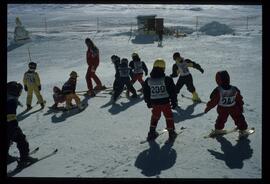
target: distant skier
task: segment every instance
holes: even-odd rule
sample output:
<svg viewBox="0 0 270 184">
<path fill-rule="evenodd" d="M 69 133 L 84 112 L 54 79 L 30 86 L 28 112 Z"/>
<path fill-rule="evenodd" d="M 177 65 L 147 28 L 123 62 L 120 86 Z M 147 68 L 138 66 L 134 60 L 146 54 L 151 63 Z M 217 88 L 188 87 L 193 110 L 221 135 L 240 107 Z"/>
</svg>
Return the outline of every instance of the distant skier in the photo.
<svg viewBox="0 0 270 184">
<path fill-rule="evenodd" d="M 53 93 L 54 104 L 50 107 L 53 109 L 57 109 L 58 104 L 60 103 L 64 103 L 66 100 L 65 96 L 62 92 L 61 89 L 56 86 L 55 87 L 54 85 L 53 90 L 54 95 Z"/>
<path fill-rule="evenodd" d="M 99 60 L 99 50 L 90 38 L 86 38 L 85 40 L 85 44 L 86 44 L 88 48 L 86 56 L 88 67 L 88 69 L 86 75 L 86 79 L 88 90 L 87 94 L 90 96 L 94 96 L 96 95 L 94 90 L 100 90 L 105 89 L 105 86 L 102 86 L 102 84 L 100 80 L 95 73 L 100 61 Z M 94 80 L 96 84 L 95 88 L 93 88 L 92 82 L 92 78 Z"/>
<path fill-rule="evenodd" d="M 83 109 L 83 107 L 81 103 L 80 99 L 76 93 L 75 93 L 77 81 L 77 77 L 78 77 L 77 73 L 74 71 L 73 70 L 70 74 L 70 77 L 67 82 L 65 82 L 62 88 L 62 94 L 65 95 L 66 103 L 66 109 L 69 110 L 71 109 L 72 105 L 72 100 L 74 99 L 78 108 L 81 109 Z"/>
<path fill-rule="evenodd" d="M 192 100 L 195 101 L 201 101 L 201 100 L 198 95 L 193 84 L 193 79 L 191 74 L 189 71 L 188 67 L 192 67 L 197 69 L 198 70 L 202 73 L 204 73 L 204 71 L 201 67 L 200 65 L 189 59 L 185 59 L 182 57 L 181 57 L 179 52 L 175 52 L 173 55 L 173 59 L 175 60 L 175 64 L 173 65 L 171 77 L 176 77 L 180 74 L 179 78 L 176 84 L 176 93 L 178 94 L 183 86 L 184 85 L 188 86 L 187 87 L 187 90 L 192 93 Z"/>
<path fill-rule="evenodd" d="M 248 135 L 247 134 L 246 130 L 248 126 L 245 119 L 243 115 L 243 104 L 244 104 L 242 95 L 240 94 L 240 90 L 235 86 L 230 85 L 230 77 L 227 71 L 225 69 L 224 71 L 220 71 L 216 73 L 216 82 L 218 86 L 212 92 L 210 96 L 210 101 L 208 102 L 204 111 L 206 113 L 217 105 L 217 110 L 218 116 L 216 120 L 215 129 L 213 133 L 222 133 L 222 130 L 224 127 L 228 117 L 230 115 L 234 121 L 235 124 L 240 131 L 239 134 L 240 138 L 242 136 Z"/>
<path fill-rule="evenodd" d="M 138 80 L 140 83 L 142 87 L 144 82 L 143 78 L 143 74 L 144 72 L 146 77 L 148 74 L 148 69 L 144 61 L 141 61 L 141 60 L 138 54 L 134 52 L 132 55 L 132 59 L 129 64 L 129 66 L 132 70 L 133 76 L 131 81 L 132 85 Z M 137 91 L 142 92 L 143 89 L 142 88 Z M 127 91 L 127 96 L 129 96 L 129 91 Z"/>
<path fill-rule="evenodd" d="M 157 31 L 158 37 L 158 47 L 162 47 L 163 35 L 163 29 Z"/>
<path fill-rule="evenodd" d="M 137 98 L 137 94 L 135 89 L 132 84 L 130 80 L 131 70 L 128 65 L 128 61 L 126 58 L 122 58 L 120 62 L 120 64 L 116 69 L 116 76 L 114 83 L 114 88 L 113 101 L 115 102 L 122 92 L 125 86 L 128 88 L 126 89 L 132 92 L 130 93 L 134 94 L 130 97 L 135 98 Z"/>
<path fill-rule="evenodd" d="M 175 129 L 172 110 L 170 109 L 174 109 L 178 106 L 177 95 L 175 89 L 175 85 L 173 79 L 170 77 L 165 75 L 165 61 L 162 59 L 157 59 L 154 63 L 153 68 L 151 72 L 149 77 L 145 80 L 143 90 L 144 96 L 144 100 L 146 103 L 148 108 L 152 108 L 152 115 L 150 125 L 150 129 L 148 135 L 148 140 L 154 139 L 159 135 L 156 131 L 156 127 L 159 120 L 161 116 L 162 111 L 164 115 L 166 120 L 167 129 L 169 133 L 169 139 L 174 139 L 177 135 Z"/>
<path fill-rule="evenodd" d="M 38 73 L 35 71 L 37 67 L 37 64 L 34 62 L 30 62 L 28 65 L 29 68 L 28 71 L 24 73 L 23 81 L 24 85 L 24 90 L 27 91 L 27 100 L 26 104 L 27 106 L 27 110 L 29 110 L 32 108 L 31 103 L 32 105 L 32 100 L 33 92 L 34 92 L 38 100 L 38 102 L 41 106 L 41 108 L 44 108 L 45 104 L 45 102 L 40 92 L 41 91 L 41 87 L 40 80 Z"/>
<path fill-rule="evenodd" d="M 8 163 L 11 157 L 9 154 L 10 142 L 16 142 L 19 152 L 20 156 L 19 165 L 24 165 L 30 162 L 36 161 L 37 159 L 29 156 L 29 144 L 26 138 L 26 137 L 19 126 L 18 123 L 16 116 L 16 110 L 19 102 L 18 99 L 21 94 L 23 87 L 21 84 L 14 81 L 12 81 L 7 83 L 7 103 L 6 110 L 7 114 L 6 125 L 7 136 L 6 143 L 6 151 L 7 159 Z"/>
</svg>

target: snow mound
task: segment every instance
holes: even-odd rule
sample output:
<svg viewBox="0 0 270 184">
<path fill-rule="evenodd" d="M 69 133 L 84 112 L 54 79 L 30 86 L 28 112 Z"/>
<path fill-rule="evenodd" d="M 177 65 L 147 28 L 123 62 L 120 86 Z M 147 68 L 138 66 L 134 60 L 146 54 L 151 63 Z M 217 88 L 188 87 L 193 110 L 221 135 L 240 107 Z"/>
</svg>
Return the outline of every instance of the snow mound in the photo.
<svg viewBox="0 0 270 184">
<path fill-rule="evenodd" d="M 207 24 L 203 26 L 198 30 L 202 32 L 203 32 L 208 35 L 215 36 L 217 36 L 227 34 L 233 34 L 234 32 L 234 30 L 225 24 L 222 24 L 216 21 L 214 21 L 212 22 Z"/>
</svg>

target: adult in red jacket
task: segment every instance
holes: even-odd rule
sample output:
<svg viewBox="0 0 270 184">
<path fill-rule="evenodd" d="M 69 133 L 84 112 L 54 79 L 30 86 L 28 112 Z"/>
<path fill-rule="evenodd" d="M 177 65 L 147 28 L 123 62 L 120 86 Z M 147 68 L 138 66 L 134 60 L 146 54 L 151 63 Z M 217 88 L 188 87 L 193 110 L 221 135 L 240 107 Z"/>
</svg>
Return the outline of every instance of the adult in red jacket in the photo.
<svg viewBox="0 0 270 184">
<path fill-rule="evenodd" d="M 86 44 L 88 48 L 86 56 L 88 67 L 88 69 L 86 75 L 86 79 L 88 90 L 87 94 L 91 96 L 95 96 L 95 93 L 93 89 L 92 80 L 90 79 L 93 79 L 95 81 L 96 85 L 95 90 L 100 90 L 103 88 L 100 80 L 95 73 L 96 70 L 99 64 L 99 51 L 98 49 L 90 38 L 86 38 L 85 40 L 85 44 Z"/>
<path fill-rule="evenodd" d="M 216 120 L 215 129 L 214 133 L 220 133 L 224 127 L 225 123 L 226 122 L 229 115 L 231 116 L 235 123 L 235 124 L 240 131 L 240 136 L 246 134 L 246 130 L 248 126 L 246 121 L 243 115 L 243 104 L 244 104 L 242 95 L 240 94 L 240 90 L 235 86 L 230 85 L 230 77 L 227 71 L 226 70 L 224 71 L 220 71 L 216 73 L 216 81 L 218 85 L 213 91 L 210 96 L 210 100 L 207 104 L 206 108 L 205 109 L 205 113 L 206 113 L 217 105 L 217 110 L 218 116 Z"/>
</svg>

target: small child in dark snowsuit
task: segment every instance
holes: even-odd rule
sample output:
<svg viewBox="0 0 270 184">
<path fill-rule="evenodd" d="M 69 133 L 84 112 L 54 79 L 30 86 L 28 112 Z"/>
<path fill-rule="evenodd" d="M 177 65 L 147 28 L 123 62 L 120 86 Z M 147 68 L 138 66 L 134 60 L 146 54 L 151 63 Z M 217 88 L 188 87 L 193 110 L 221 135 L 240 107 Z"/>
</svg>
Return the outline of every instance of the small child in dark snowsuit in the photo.
<svg viewBox="0 0 270 184">
<path fill-rule="evenodd" d="M 120 64 L 118 68 L 117 66 L 117 71 L 119 74 L 119 79 L 117 76 L 116 80 L 117 80 L 114 84 L 114 88 L 113 101 L 116 101 L 118 97 L 119 97 L 123 90 L 125 85 L 128 88 L 126 89 L 132 92 L 130 93 L 134 94 L 130 97 L 134 98 L 137 98 L 137 94 L 135 89 L 132 84 L 130 80 L 131 70 L 128 66 L 128 61 L 126 58 L 122 58 Z"/>
<path fill-rule="evenodd" d="M 67 82 L 63 85 L 62 90 L 63 95 L 65 95 L 66 103 L 66 108 L 67 110 L 71 109 L 72 105 L 72 100 L 74 99 L 79 109 L 83 109 L 83 107 L 81 103 L 80 99 L 76 93 L 75 93 L 77 81 L 77 77 L 78 77 L 77 73 L 74 71 L 73 70 L 70 74 L 70 77 Z"/>
<path fill-rule="evenodd" d="M 18 99 L 21 94 L 23 87 L 21 84 L 14 81 L 7 83 L 7 104 L 6 108 L 7 114 L 6 124 L 7 130 L 7 137 L 6 141 L 7 141 L 5 152 L 6 151 L 8 157 L 8 161 L 9 163 L 9 158 L 11 158 L 8 153 L 9 152 L 10 142 L 16 142 L 18 150 L 19 150 L 20 156 L 19 164 L 22 165 L 26 164 L 29 162 L 33 162 L 37 160 L 36 158 L 33 158 L 29 156 L 29 144 L 24 134 L 18 124 L 16 110 L 19 103 Z"/>
<path fill-rule="evenodd" d="M 153 69 L 151 72 L 149 77 L 145 80 L 143 88 L 144 100 L 147 104 L 147 108 L 152 108 L 152 114 L 150 126 L 150 130 L 148 134 L 148 140 L 155 139 L 158 134 L 156 131 L 156 127 L 159 120 L 161 116 L 162 111 L 164 115 L 166 120 L 167 129 L 169 133 L 169 139 L 175 139 L 176 135 L 174 123 L 172 110 L 170 109 L 174 109 L 178 106 L 177 99 L 177 95 L 175 89 L 175 85 L 173 79 L 170 77 L 165 75 L 165 61 L 162 59 L 158 59 L 154 62 Z"/>
<path fill-rule="evenodd" d="M 58 104 L 60 103 L 64 103 L 66 100 L 64 93 L 63 95 L 61 89 L 56 86 L 54 86 L 53 90 L 54 94 L 53 95 L 54 103 L 51 108 L 56 109 L 57 109 Z"/>
<path fill-rule="evenodd" d="M 240 93 L 240 91 L 237 87 L 230 85 L 230 77 L 227 71 L 226 70 L 224 71 L 220 71 L 216 73 L 216 83 L 219 85 L 212 92 L 210 96 L 210 101 L 208 102 L 204 112 L 206 113 L 217 105 L 217 110 L 218 116 L 216 120 L 215 129 L 214 133 L 221 133 L 223 128 L 224 128 L 226 122 L 229 115 L 231 116 L 240 132 L 239 136 L 244 136 L 248 133 L 244 130 L 246 130 L 248 126 L 243 115 L 243 98 Z"/>
<path fill-rule="evenodd" d="M 114 64 L 115 70 L 115 79 L 113 83 L 113 91 L 115 91 L 116 87 L 117 86 L 119 85 L 120 77 L 119 71 L 118 68 L 120 65 L 120 57 L 119 57 L 116 55 L 112 55 L 111 58 L 112 63 Z"/>
</svg>

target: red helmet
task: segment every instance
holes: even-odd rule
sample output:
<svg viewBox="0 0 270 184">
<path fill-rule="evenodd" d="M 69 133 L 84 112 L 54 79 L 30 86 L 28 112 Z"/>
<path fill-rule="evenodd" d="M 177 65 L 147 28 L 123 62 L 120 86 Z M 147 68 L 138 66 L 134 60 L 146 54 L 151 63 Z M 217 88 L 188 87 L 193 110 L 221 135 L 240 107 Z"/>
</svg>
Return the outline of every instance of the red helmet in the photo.
<svg viewBox="0 0 270 184">
<path fill-rule="evenodd" d="M 216 78 L 215 76 L 216 80 L 216 82 L 219 86 L 222 85 L 229 85 L 230 83 L 230 77 L 227 71 L 225 70 L 221 71 L 218 71 L 216 74 Z"/>
</svg>

